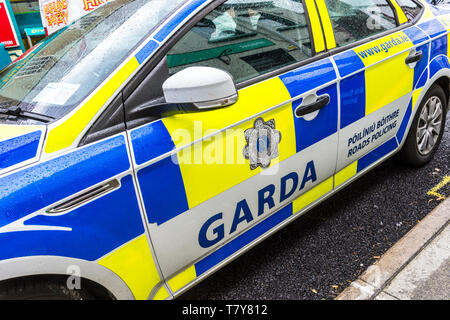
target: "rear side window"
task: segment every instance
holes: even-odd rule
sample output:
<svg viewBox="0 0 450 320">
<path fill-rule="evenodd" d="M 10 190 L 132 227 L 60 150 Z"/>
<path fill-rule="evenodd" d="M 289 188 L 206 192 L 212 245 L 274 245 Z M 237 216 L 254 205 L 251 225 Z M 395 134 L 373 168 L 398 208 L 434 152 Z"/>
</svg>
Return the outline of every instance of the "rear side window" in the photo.
<svg viewBox="0 0 450 320">
<path fill-rule="evenodd" d="M 167 57 L 170 73 L 173 74 L 185 68 L 193 66 L 205 66 L 218 68 L 227 71 L 233 76 L 236 83 L 238 83 L 301 61 L 312 56 L 308 27 L 303 7 L 302 2 L 297 0 L 228 0 L 211 12 L 191 29 L 169 52 Z"/>
<path fill-rule="evenodd" d="M 404 12 L 409 22 L 413 20 L 419 15 L 421 11 L 421 7 L 416 3 L 412 0 L 396 0 Z"/>
<path fill-rule="evenodd" d="M 396 28 L 396 19 L 393 9 L 387 0 L 325 0 L 326 5 L 328 10 L 334 31 L 337 45 L 339 47 L 370 37 L 388 30 Z"/>
</svg>

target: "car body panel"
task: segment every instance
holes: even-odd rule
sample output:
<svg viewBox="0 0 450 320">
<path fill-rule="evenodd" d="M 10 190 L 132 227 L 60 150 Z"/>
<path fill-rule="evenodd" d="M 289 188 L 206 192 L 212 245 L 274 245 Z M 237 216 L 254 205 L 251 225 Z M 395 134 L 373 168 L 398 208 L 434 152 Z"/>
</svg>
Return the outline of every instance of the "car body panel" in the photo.
<svg viewBox="0 0 450 320">
<path fill-rule="evenodd" d="M 307 178 L 300 191 L 289 196 L 291 200 L 333 176 L 335 168 L 334 161 L 323 161 L 336 158 L 338 107 L 336 77 L 331 61 L 325 60 L 254 85 L 239 91 L 239 101 L 231 107 L 202 113 L 175 115 L 131 131 L 130 135 L 135 155 L 137 175 L 149 225 L 149 229 L 159 262 L 166 277 L 174 274 L 190 263 L 204 256 L 231 238 L 247 229 L 289 202 L 288 198 L 278 204 L 271 205 L 269 211 L 262 210 L 253 190 L 270 186 L 270 181 L 275 177 L 259 168 L 252 170 L 244 158 L 242 150 L 245 146 L 245 131 L 252 128 L 256 119 L 273 120 L 277 130 L 283 132 L 279 146 L 279 157 L 272 162 L 274 175 L 279 179 L 294 171 L 295 163 L 302 162 L 315 164 L 307 169 L 314 170 L 314 181 L 308 182 L 309 172 L 305 174 L 305 168 L 300 170 L 297 179 Z M 233 230 L 219 242 L 205 248 L 200 247 L 198 238 L 201 228 L 210 216 L 222 211 L 222 218 L 226 223 L 226 230 Z M 318 92 L 318 95 L 329 94 L 332 102 L 313 119 L 308 120 L 294 117 L 295 110 L 310 92 Z M 161 132 L 159 146 L 166 145 L 159 156 L 148 150 L 146 142 L 155 139 L 153 132 Z M 232 199 L 236 199 L 247 211 L 247 217 L 233 227 L 238 208 Z M 312 147 L 320 142 L 322 146 L 314 146 L 318 157 L 308 156 Z M 271 193 L 274 198 L 280 198 L 280 187 Z M 165 186 L 153 183 L 165 178 Z M 210 154 L 211 150 L 220 151 L 219 155 Z M 333 185 L 328 180 L 329 192 Z M 268 90 L 278 93 L 267 95 Z M 145 157 L 141 155 L 145 152 L 150 153 Z M 315 76 L 306 78 L 306 74 Z M 172 239 L 175 233 L 177 240 Z M 181 131 L 179 123 L 183 123 Z M 290 207 L 291 214 L 295 213 Z"/>
<path fill-rule="evenodd" d="M 419 21 L 346 50 L 336 50 L 322 1 L 316 8 L 313 0 L 305 3 L 317 19 L 312 23 L 314 48 L 318 52 L 332 50 L 308 62 L 239 89 L 239 101 L 227 108 L 192 114 L 176 114 L 81 147 L 78 143 L 108 105 L 126 85 L 177 31 L 185 23 L 212 2 L 204 0 L 195 0 L 187 2 L 167 19 L 106 81 L 69 115 L 47 126 L 0 126 L 0 265 L 8 271 L 0 272 L 0 280 L 31 275 L 50 274 L 68 274 L 68 267 L 79 266 L 83 276 L 97 282 L 122 299 L 160 299 L 173 298 L 304 213 L 397 151 L 403 144 L 419 103 L 432 83 L 441 77 L 450 78 L 449 52 L 450 12 L 424 3 L 425 9 Z M 257 130 L 258 123 L 275 124 L 272 133 L 280 132 L 278 156 L 270 161 L 270 168 L 251 167 L 243 152 L 246 146 L 246 130 Z M 311 98 L 329 94 L 331 103 L 311 117 L 296 118 L 295 110 Z M 414 50 L 423 52 L 424 58 L 411 69 L 403 61 Z M 88 200 L 62 213 L 50 212 L 86 195 L 92 195 Z M 114 188 L 101 193 L 95 191 L 115 180 Z M 372 139 L 367 145 L 359 147 L 366 137 Z M 326 34 L 317 32 L 321 21 Z M 397 4 L 396 8 L 399 21 L 403 20 Z M 227 150 L 218 155 L 213 150 Z M 409 86 L 396 86 L 401 82 Z"/>
<path fill-rule="evenodd" d="M 46 127 L 44 126 L 26 126 L 4 125 L 0 125 L 0 174 L 13 170 L 17 168 L 39 160 L 41 148 L 45 137 Z"/>
</svg>

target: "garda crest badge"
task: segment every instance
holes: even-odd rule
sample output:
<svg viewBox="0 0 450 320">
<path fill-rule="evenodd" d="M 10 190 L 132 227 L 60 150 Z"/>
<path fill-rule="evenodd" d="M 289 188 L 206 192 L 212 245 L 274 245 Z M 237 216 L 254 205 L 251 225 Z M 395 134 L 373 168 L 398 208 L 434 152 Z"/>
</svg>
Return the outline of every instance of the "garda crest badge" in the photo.
<svg viewBox="0 0 450 320">
<path fill-rule="evenodd" d="M 275 129 L 275 120 L 273 119 L 266 122 L 262 118 L 258 118 L 254 124 L 254 128 L 248 129 L 245 132 L 245 137 L 247 144 L 244 149 L 243 152 L 244 157 L 250 161 L 250 166 L 251 170 L 255 170 L 259 166 L 264 169 L 269 167 L 272 160 L 277 158 L 279 154 L 278 146 L 281 140 L 281 132 Z"/>
</svg>

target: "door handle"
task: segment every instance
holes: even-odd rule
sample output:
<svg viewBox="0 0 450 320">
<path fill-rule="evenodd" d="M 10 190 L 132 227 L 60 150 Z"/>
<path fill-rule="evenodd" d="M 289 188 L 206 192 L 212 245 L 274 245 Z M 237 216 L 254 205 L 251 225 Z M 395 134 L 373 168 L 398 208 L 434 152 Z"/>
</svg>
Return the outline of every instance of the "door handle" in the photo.
<svg viewBox="0 0 450 320">
<path fill-rule="evenodd" d="M 415 63 L 419 61 L 423 58 L 423 53 L 422 51 L 418 51 L 413 54 L 407 57 L 405 61 L 405 62 L 407 65 Z"/>
<path fill-rule="evenodd" d="M 299 106 L 296 110 L 295 113 L 298 118 L 302 117 L 309 114 L 317 111 L 323 108 L 329 104 L 330 100 L 330 99 L 329 95 L 325 95 L 318 97 L 318 99 L 314 102 L 310 104 L 304 105 Z"/>
</svg>

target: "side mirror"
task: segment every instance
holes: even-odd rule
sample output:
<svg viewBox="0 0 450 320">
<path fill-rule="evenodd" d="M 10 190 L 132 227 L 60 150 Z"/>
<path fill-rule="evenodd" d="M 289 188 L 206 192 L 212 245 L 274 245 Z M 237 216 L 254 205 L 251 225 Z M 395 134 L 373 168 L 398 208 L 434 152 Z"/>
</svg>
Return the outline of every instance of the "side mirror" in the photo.
<svg viewBox="0 0 450 320">
<path fill-rule="evenodd" d="M 208 67 L 189 67 L 175 74 L 165 81 L 163 85 L 163 91 L 167 104 L 192 104 L 199 109 L 209 109 L 223 107 L 231 105 L 237 102 L 238 96 L 232 76 L 228 73 L 219 69 Z"/>
</svg>

